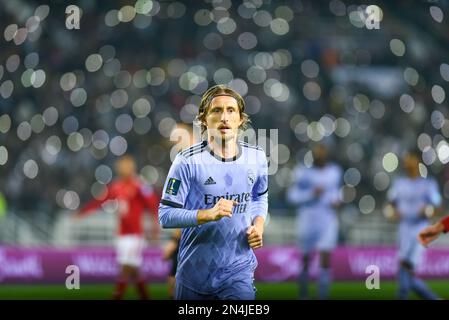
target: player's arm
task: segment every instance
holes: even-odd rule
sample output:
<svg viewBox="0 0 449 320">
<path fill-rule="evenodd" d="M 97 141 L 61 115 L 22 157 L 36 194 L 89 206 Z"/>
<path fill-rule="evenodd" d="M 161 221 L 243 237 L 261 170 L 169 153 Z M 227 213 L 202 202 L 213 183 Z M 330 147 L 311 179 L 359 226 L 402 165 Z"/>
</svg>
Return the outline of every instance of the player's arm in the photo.
<svg viewBox="0 0 449 320">
<path fill-rule="evenodd" d="M 151 186 L 143 184 L 140 188 L 142 198 L 144 203 L 146 207 L 151 213 L 156 214 L 158 213 L 159 202 L 159 198 L 157 194 Z"/>
<path fill-rule="evenodd" d="M 259 248 L 263 246 L 263 240 L 264 226 L 268 208 L 268 191 L 266 193 L 260 196 L 256 199 L 252 201 L 250 209 L 251 222 L 251 226 L 247 230 L 247 236 L 248 242 L 251 248 L 255 249 Z"/>
<path fill-rule="evenodd" d="M 384 209 L 384 214 L 387 219 L 394 220 L 398 220 L 402 217 L 397 209 L 396 202 L 393 201 L 388 203 Z"/>
<path fill-rule="evenodd" d="M 384 209 L 384 214 L 387 219 L 393 220 L 397 220 L 401 217 L 396 204 L 398 196 L 397 193 L 397 189 L 399 188 L 398 183 L 399 182 L 395 181 L 390 189 L 387 194 L 387 200 L 388 202 Z"/>
<path fill-rule="evenodd" d="M 232 200 L 220 199 L 211 209 L 185 209 L 184 206 L 191 187 L 192 176 L 189 165 L 186 160 L 182 155 L 178 154 L 176 157 L 168 174 L 159 208 L 159 219 L 160 225 L 164 228 L 182 228 L 191 227 L 213 221 L 217 221 L 225 217 L 232 217 L 233 206 L 238 203 Z"/>
<path fill-rule="evenodd" d="M 215 204 L 214 208 L 198 210 L 197 215 L 197 221 L 198 225 L 213 221 L 217 221 L 225 217 L 232 217 L 232 211 L 234 206 L 238 204 L 238 202 L 222 198 Z"/>
<path fill-rule="evenodd" d="M 441 207 L 442 199 L 441 194 L 439 190 L 437 182 L 433 179 L 431 179 L 430 182 L 430 186 L 428 190 L 428 205 L 424 206 L 424 207 L 421 212 L 421 215 L 426 218 L 431 218 L 438 214 L 442 209 Z"/>
<path fill-rule="evenodd" d="M 439 237 L 441 233 L 447 233 L 449 230 L 449 216 L 448 216 L 436 223 L 421 230 L 418 236 L 418 239 L 422 245 L 426 246 Z"/>
<path fill-rule="evenodd" d="M 101 207 L 102 204 L 109 200 L 113 197 L 112 193 L 113 193 L 111 188 L 109 185 L 106 189 L 98 199 L 97 198 L 93 199 L 87 203 L 75 214 L 75 218 L 79 218 L 96 212 L 97 209 Z"/>
<path fill-rule="evenodd" d="M 439 222 L 443 225 L 443 232 L 445 233 L 449 232 L 449 216 L 446 217 Z"/>
<path fill-rule="evenodd" d="M 251 248 L 256 249 L 257 249 L 263 246 L 263 239 L 264 227 L 265 219 L 261 216 L 257 216 L 253 221 L 253 225 L 248 228 L 247 233 L 248 242 Z"/>
<path fill-rule="evenodd" d="M 255 249 L 259 248 L 263 246 L 263 241 L 264 225 L 266 217 L 268 210 L 268 165 L 266 159 L 265 154 L 263 154 L 263 158 L 258 177 L 252 191 L 252 201 L 248 212 L 251 218 L 251 226 L 248 228 L 247 233 L 248 242 L 251 248 Z"/>
</svg>

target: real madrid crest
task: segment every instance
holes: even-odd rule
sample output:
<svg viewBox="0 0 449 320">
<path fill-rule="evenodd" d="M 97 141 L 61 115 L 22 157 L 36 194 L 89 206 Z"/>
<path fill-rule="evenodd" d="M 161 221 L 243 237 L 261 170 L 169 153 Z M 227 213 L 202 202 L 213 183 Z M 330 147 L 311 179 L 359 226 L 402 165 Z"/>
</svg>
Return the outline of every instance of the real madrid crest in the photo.
<svg viewBox="0 0 449 320">
<path fill-rule="evenodd" d="M 251 186 L 255 183 L 256 177 L 253 171 L 250 169 L 249 171 L 248 169 L 247 176 L 247 180 L 249 185 Z"/>
</svg>

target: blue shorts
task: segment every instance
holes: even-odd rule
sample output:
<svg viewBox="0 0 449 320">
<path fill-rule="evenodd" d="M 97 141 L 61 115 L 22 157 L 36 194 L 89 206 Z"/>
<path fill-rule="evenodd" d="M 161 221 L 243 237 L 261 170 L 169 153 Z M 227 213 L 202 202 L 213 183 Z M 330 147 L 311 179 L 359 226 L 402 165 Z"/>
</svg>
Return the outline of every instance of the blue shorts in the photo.
<svg viewBox="0 0 449 320">
<path fill-rule="evenodd" d="M 185 286 L 177 282 L 175 288 L 175 299 L 178 300 L 255 300 L 255 295 L 256 289 L 254 286 L 254 278 L 248 278 L 248 280 L 243 280 L 241 279 L 230 282 L 217 290 L 216 292 L 208 294 L 200 293 Z"/>
</svg>

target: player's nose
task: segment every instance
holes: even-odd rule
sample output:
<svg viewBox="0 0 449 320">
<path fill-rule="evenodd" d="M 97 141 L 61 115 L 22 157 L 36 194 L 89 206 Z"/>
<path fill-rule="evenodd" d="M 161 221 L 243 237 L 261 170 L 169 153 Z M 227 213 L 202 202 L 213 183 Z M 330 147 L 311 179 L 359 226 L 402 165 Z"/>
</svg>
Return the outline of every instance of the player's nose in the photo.
<svg viewBox="0 0 449 320">
<path fill-rule="evenodd" d="M 228 116 L 226 112 L 222 112 L 221 117 L 221 122 L 226 123 L 227 123 L 228 119 Z"/>
</svg>

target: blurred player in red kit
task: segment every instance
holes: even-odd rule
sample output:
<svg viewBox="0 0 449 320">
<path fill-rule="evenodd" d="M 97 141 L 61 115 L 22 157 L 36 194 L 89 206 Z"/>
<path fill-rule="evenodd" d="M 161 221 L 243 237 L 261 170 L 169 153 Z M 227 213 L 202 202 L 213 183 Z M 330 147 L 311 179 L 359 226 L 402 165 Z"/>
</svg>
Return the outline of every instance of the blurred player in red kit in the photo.
<svg viewBox="0 0 449 320">
<path fill-rule="evenodd" d="M 150 187 L 140 180 L 136 173 L 136 165 L 134 160 L 130 155 L 125 155 L 118 159 L 115 165 L 115 168 L 118 178 L 108 185 L 106 191 L 100 199 L 95 199 L 86 204 L 76 215 L 76 217 L 81 217 L 97 211 L 96 209 L 100 208 L 102 204 L 109 200 L 113 200 L 117 201 L 117 211 L 119 218 L 119 223 L 118 238 L 116 243 L 117 255 L 117 261 L 121 268 L 115 291 L 113 295 L 113 299 L 121 299 L 125 293 L 127 287 L 128 281 L 135 281 L 139 295 L 141 299 L 149 299 L 149 295 L 146 289 L 144 278 L 140 276 L 139 270 L 142 263 L 142 255 L 145 240 L 143 226 L 143 213 L 145 209 L 149 209 L 153 217 L 152 229 L 153 237 L 159 238 L 159 227 L 157 223 L 157 213 L 159 201 L 159 197 Z"/>
</svg>

